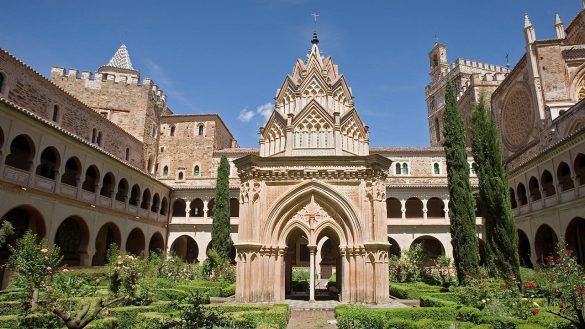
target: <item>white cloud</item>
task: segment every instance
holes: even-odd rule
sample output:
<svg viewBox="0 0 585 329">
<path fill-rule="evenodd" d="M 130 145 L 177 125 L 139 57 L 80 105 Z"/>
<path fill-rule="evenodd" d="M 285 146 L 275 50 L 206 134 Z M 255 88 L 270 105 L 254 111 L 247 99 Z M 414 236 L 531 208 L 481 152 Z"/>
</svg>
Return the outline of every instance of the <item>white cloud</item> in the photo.
<svg viewBox="0 0 585 329">
<path fill-rule="evenodd" d="M 269 103 L 264 104 L 257 107 L 256 111 L 258 114 L 263 116 L 265 120 L 268 120 L 272 113 L 274 108 L 274 104 L 269 102 Z"/>
<path fill-rule="evenodd" d="M 242 121 L 243 122 L 247 122 L 251 121 L 254 116 L 255 116 L 255 112 L 252 110 L 247 109 L 249 108 L 245 108 L 241 110 L 238 116 L 238 120 Z"/>
</svg>

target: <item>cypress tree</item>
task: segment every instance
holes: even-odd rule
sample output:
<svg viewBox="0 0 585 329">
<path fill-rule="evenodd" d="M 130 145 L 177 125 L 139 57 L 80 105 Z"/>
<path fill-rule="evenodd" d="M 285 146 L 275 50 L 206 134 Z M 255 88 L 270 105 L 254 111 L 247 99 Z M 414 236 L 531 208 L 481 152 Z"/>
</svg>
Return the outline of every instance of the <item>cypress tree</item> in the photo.
<svg viewBox="0 0 585 329">
<path fill-rule="evenodd" d="M 481 206 L 481 213 L 485 220 L 487 264 L 490 274 L 505 277 L 512 275 L 519 279 L 520 275 L 519 268 L 518 240 L 516 224 L 512 214 L 508 186 L 508 179 L 506 169 L 502 163 L 501 146 L 495 123 L 490 113 L 485 109 L 485 103 L 483 95 L 475 106 L 472 115 L 472 126 L 473 130 L 472 143 L 473 156 L 477 165 L 477 173 L 479 181 L 479 194 L 482 201 Z"/>
<path fill-rule="evenodd" d="M 226 157 L 222 155 L 217 175 L 215 199 L 214 201 L 213 214 L 214 214 L 211 234 L 212 236 L 212 247 L 222 259 L 229 260 L 231 249 L 233 245 L 230 234 L 230 214 L 229 191 L 229 164 Z"/>
<path fill-rule="evenodd" d="M 450 82 L 446 87 L 444 121 L 444 146 L 446 157 L 449 193 L 450 197 L 449 207 L 451 242 L 453 247 L 453 257 L 459 283 L 465 283 L 466 272 L 477 275 L 479 264 L 479 249 L 475 219 L 475 207 L 469 175 L 470 170 L 467 155 L 465 132 L 463 120 L 459 111 L 453 86 Z"/>
</svg>

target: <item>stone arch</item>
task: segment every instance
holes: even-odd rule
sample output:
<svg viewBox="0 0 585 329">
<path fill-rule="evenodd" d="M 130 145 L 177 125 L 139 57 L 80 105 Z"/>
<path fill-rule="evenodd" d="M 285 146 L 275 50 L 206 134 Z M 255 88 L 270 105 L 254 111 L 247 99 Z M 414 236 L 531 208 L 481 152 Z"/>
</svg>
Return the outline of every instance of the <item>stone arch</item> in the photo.
<svg viewBox="0 0 585 329">
<path fill-rule="evenodd" d="M 40 162 L 36 169 L 36 175 L 40 176 L 54 180 L 59 172 L 60 161 L 60 155 L 58 151 L 55 147 L 49 146 L 44 149 L 41 154 L 40 158 Z"/>
<path fill-rule="evenodd" d="M 198 246 L 195 240 L 191 237 L 187 235 L 183 235 L 174 240 L 171 246 L 170 250 L 177 256 L 189 263 L 196 263 L 198 258 L 199 250 Z"/>
<path fill-rule="evenodd" d="M 402 203 L 396 198 L 387 198 L 386 201 L 386 208 L 387 218 L 402 218 Z"/>
<path fill-rule="evenodd" d="M 513 209 L 517 208 L 518 205 L 516 200 L 516 196 L 515 192 L 513 188 L 509 188 L 509 192 L 510 198 L 511 208 Z"/>
<path fill-rule="evenodd" d="M 204 204 L 202 200 L 198 198 L 195 199 L 190 202 L 190 217 L 203 217 L 204 215 Z"/>
<path fill-rule="evenodd" d="M 14 168 L 20 169 L 26 171 L 30 171 L 33 161 L 35 154 L 35 147 L 34 143 L 30 137 L 26 134 L 22 134 L 15 137 L 12 141 L 10 145 L 10 152 L 7 156 L 5 160 L 5 164 Z"/>
<path fill-rule="evenodd" d="M 115 198 L 118 201 L 122 202 L 126 202 L 128 195 L 129 184 L 125 178 L 123 178 L 119 181 L 117 191 Z"/>
<path fill-rule="evenodd" d="M 106 264 L 107 260 L 107 252 L 112 244 L 116 244 L 119 249 L 121 246 L 121 234 L 119 229 L 117 225 L 111 222 L 108 222 L 101 227 L 96 236 L 95 245 L 96 252 L 93 258 L 92 265 L 97 266 L 101 266 Z"/>
<path fill-rule="evenodd" d="M 140 196 L 140 188 L 138 184 L 134 184 L 131 190 L 129 202 L 129 204 L 134 206 L 137 207 Z"/>
<path fill-rule="evenodd" d="M 149 209 L 151 201 L 151 194 L 150 189 L 146 188 L 143 192 L 142 197 L 142 199 L 140 207 L 147 210 Z"/>
<path fill-rule="evenodd" d="M 82 184 L 82 189 L 91 192 L 95 193 L 98 186 L 99 185 L 100 175 L 98 168 L 94 165 L 92 165 L 87 168 L 85 175 L 85 179 L 83 183 Z"/>
<path fill-rule="evenodd" d="M 445 250 L 443 244 L 436 238 L 432 236 L 427 235 L 423 235 L 414 240 L 411 245 L 411 248 L 418 244 L 422 244 L 423 248 L 427 255 L 427 260 L 424 265 L 429 266 L 435 265 L 438 257 L 445 254 Z"/>
<path fill-rule="evenodd" d="M 151 237 L 149 243 L 149 249 L 148 247 L 149 254 L 157 253 L 161 253 L 161 255 L 164 251 L 164 239 L 161 233 L 159 232 L 155 232 Z"/>
<path fill-rule="evenodd" d="M 583 153 L 579 153 L 575 158 L 574 163 L 574 169 L 577 182 L 578 185 L 581 186 L 585 185 L 585 156 Z"/>
<path fill-rule="evenodd" d="M 236 198 L 230 198 L 229 204 L 230 208 L 230 217 L 239 217 L 239 200 Z"/>
<path fill-rule="evenodd" d="M 531 249 L 530 242 L 528 237 L 524 231 L 520 229 L 517 230 L 518 236 L 518 250 L 521 266 L 525 267 L 532 268 L 533 266 L 531 259 Z"/>
<path fill-rule="evenodd" d="M 102 181 L 102 186 L 100 191 L 100 195 L 106 197 L 111 198 L 115 188 L 115 177 L 112 172 L 108 172 L 104 177 Z"/>
<path fill-rule="evenodd" d="M 144 234 L 140 228 L 136 227 L 129 233 L 126 242 L 126 249 L 125 247 L 126 252 L 139 256 L 143 254 L 145 249 L 145 238 Z"/>
<path fill-rule="evenodd" d="M 525 186 L 523 183 L 519 183 L 517 187 L 517 191 L 518 203 L 522 206 L 526 205 L 528 202 L 528 200 Z"/>
<path fill-rule="evenodd" d="M 263 230 L 263 234 L 266 242 L 277 243 L 282 246 L 287 234 L 293 226 L 300 227 L 308 232 L 308 228 L 306 224 L 297 220 L 288 220 L 294 215 L 303 207 L 309 204 L 313 200 L 325 210 L 331 216 L 331 220 L 324 220 L 314 229 L 317 235 L 319 230 L 328 226 L 336 230 L 342 246 L 352 246 L 358 242 L 363 240 L 363 230 L 357 216 L 353 210 L 354 208 L 350 202 L 331 187 L 321 182 L 316 181 L 312 181 L 301 184 L 290 191 L 284 196 L 277 201 L 268 213 L 266 224 Z M 312 239 L 311 243 L 316 245 L 315 236 L 307 235 Z M 337 205 L 337 209 L 332 209 L 331 204 Z"/>
<path fill-rule="evenodd" d="M 554 183 L 552 174 L 547 170 L 544 170 L 542 174 L 541 175 L 541 183 L 544 195 L 546 197 L 552 196 L 556 194 L 556 191 Z"/>
<path fill-rule="evenodd" d="M 538 229 L 535 235 L 535 246 L 536 256 L 539 263 L 544 263 L 547 256 L 551 256 L 558 257 L 556 250 L 558 243 L 558 237 L 556 233 L 553 228 L 546 224 L 542 224 Z"/>
<path fill-rule="evenodd" d="M 158 213 L 159 209 L 160 201 L 160 197 L 158 193 L 155 193 L 152 199 L 152 202 L 151 209 L 149 209 L 153 212 Z"/>
<path fill-rule="evenodd" d="M 163 215 L 167 215 L 168 209 L 168 201 L 166 197 L 163 197 L 162 202 L 161 200 L 160 214 Z"/>
<path fill-rule="evenodd" d="M 405 214 L 406 218 L 422 218 L 424 215 L 423 208 L 423 204 L 421 200 L 415 197 L 411 197 L 406 201 L 405 206 L 406 210 Z"/>
<path fill-rule="evenodd" d="M 214 213 L 214 211 L 215 199 L 213 198 L 209 200 L 207 208 L 208 208 L 207 213 L 207 217 L 213 217 Z"/>
<path fill-rule="evenodd" d="M 562 162 L 558 165 L 557 170 L 557 178 L 559 186 L 561 192 L 569 190 L 574 188 L 574 183 L 571 177 L 571 170 L 568 164 L 564 162 Z"/>
<path fill-rule="evenodd" d="M 430 198 L 427 202 L 427 217 L 430 218 L 445 218 L 445 206 L 443 201 L 439 198 L 433 197 L 434 198 Z"/>
<path fill-rule="evenodd" d="M 400 257 L 401 255 L 401 250 L 399 245 L 397 241 L 390 237 L 388 237 L 388 241 L 390 245 L 388 253 L 389 256 L 395 256 Z"/>
<path fill-rule="evenodd" d="M 64 263 L 70 266 L 91 265 L 84 263 L 88 260 L 84 259 L 87 255 L 89 240 L 89 229 L 84 219 L 78 216 L 70 216 L 60 223 L 55 234 L 54 243 L 60 248 Z"/>
<path fill-rule="evenodd" d="M 176 217 L 186 217 L 186 204 L 184 200 L 179 198 L 173 203 L 171 216 Z"/>
<path fill-rule="evenodd" d="M 530 196 L 532 201 L 537 201 L 541 199 L 542 197 L 540 190 L 539 182 L 538 181 L 536 177 L 532 176 L 529 181 L 529 190 Z"/>
<path fill-rule="evenodd" d="M 81 173 L 81 162 L 77 157 L 73 156 L 66 161 L 63 175 L 61 177 L 61 182 L 68 185 L 72 186 L 77 187 L 79 184 Z"/>
<path fill-rule="evenodd" d="M 580 217 L 575 217 L 571 221 L 567 227 L 565 234 L 565 239 L 568 249 L 572 250 L 574 255 L 579 263 L 582 265 L 585 263 L 585 219 Z"/>
</svg>

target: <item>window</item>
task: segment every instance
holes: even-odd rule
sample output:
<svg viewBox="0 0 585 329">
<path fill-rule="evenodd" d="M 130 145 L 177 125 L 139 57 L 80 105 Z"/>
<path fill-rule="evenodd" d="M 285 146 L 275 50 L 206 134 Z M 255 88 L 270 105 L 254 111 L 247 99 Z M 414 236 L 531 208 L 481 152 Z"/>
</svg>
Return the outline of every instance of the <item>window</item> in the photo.
<svg viewBox="0 0 585 329">
<path fill-rule="evenodd" d="M 401 165 L 400 163 L 396 163 L 395 168 L 395 174 L 397 175 L 401 175 Z"/>
<path fill-rule="evenodd" d="M 153 127 L 152 130 L 152 137 L 155 137 L 156 135 L 156 127 Z"/>
<path fill-rule="evenodd" d="M 199 136 L 203 136 L 204 128 L 203 124 L 202 126 L 201 124 L 198 128 L 198 134 Z"/>
<path fill-rule="evenodd" d="M 433 166 L 433 174 L 436 175 L 440 175 L 440 164 L 438 163 L 434 163 Z"/>
<path fill-rule="evenodd" d="M 402 174 L 404 175 L 408 175 L 409 173 L 409 168 L 407 163 L 403 163 L 402 166 Z"/>
<path fill-rule="evenodd" d="M 198 176 L 200 176 L 200 168 L 197 164 L 194 168 L 193 175 L 197 177 Z"/>
<path fill-rule="evenodd" d="M 171 138 L 173 136 L 175 136 L 175 126 L 172 126 L 170 130 L 170 134 Z"/>
<path fill-rule="evenodd" d="M 97 136 L 96 143 L 100 146 L 101 146 L 102 140 L 102 135 L 101 131 L 99 131 Z"/>
<path fill-rule="evenodd" d="M 160 153 L 163 153 L 165 148 L 164 147 L 164 146 L 160 148 Z"/>
<path fill-rule="evenodd" d="M 470 175 L 475 176 L 477 173 L 477 166 L 475 162 L 471 162 L 473 163 L 470 163 Z"/>
<path fill-rule="evenodd" d="M 168 176 L 169 170 L 168 166 L 165 165 L 163 168 L 163 176 L 166 176 L 164 177 Z"/>
<path fill-rule="evenodd" d="M 4 84 L 5 78 L 3 74 L 1 72 L 0 74 L 0 93 L 2 93 L 4 89 Z"/>
<path fill-rule="evenodd" d="M 435 130 L 435 134 L 436 140 L 438 143 L 441 139 L 441 135 L 439 119 L 437 118 L 435 118 L 435 124 L 434 126 Z"/>
<path fill-rule="evenodd" d="M 184 179 L 184 175 L 183 172 L 179 172 L 178 177 L 179 180 L 183 180 Z"/>
<path fill-rule="evenodd" d="M 58 121 L 59 113 L 59 107 L 56 105 L 54 105 L 53 110 L 52 120 L 53 122 L 57 122 Z"/>
<path fill-rule="evenodd" d="M 128 161 L 130 157 L 130 152 L 129 148 L 126 148 L 125 153 L 125 160 Z"/>
<path fill-rule="evenodd" d="M 97 130 L 94 128 L 92 131 L 91 143 L 95 143 L 96 142 Z"/>
</svg>

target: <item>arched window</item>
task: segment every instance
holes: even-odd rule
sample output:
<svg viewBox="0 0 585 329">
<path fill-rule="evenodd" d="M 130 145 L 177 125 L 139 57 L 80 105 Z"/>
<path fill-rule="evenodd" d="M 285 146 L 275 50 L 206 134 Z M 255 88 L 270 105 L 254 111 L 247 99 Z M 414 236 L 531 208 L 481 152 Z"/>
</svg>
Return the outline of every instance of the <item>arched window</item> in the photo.
<svg viewBox="0 0 585 329">
<path fill-rule="evenodd" d="M 402 174 L 405 175 L 409 175 L 409 167 L 407 163 L 403 163 L 402 166 Z"/>
<path fill-rule="evenodd" d="M 57 173 L 58 173 L 60 161 L 60 157 L 58 151 L 53 147 L 47 147 L 41 154 L 40 164 L 38 166 L 36 170 L 37 175 L 51 179 L 55 179 Z"/>
<path fill-rule="evenodd" d="M 169 170 L 168 166 L 165 165 L 163 168 L 163 176 L 166 176 L 164 177 L 168 176 L 169 172 Z"/>
<path fill-rule="evenodd" d="M 56 105 L 54 105 L 53 109 L 52 120 L 53 122 L 57 122 L 59 117 L 59 107 Z"/>
<path fill-rule="evenodd" d="M 102 187 L 100 191 L 100 195 L 106 197 L 111 198 L 114 191 L 115 185 L 115 179 L 114 175 L 110 172 L 108 172 L 104 177 L 102 181 Z"/>
<path fill-rule="evenodd" d="M 91 192 L 95 193 L 96 191 L 97 186 L 99 185 L 99 181 L 100 177 L 99 171 L 96 166 L 92 165 L 86 170 L 85 178 L 84 182 L 82 184 L 82 189 Z"/>
<path fill-rule="evenodd" d="M 65 165 L 65 170 L 61 178 L 61 182 L 68 185 L 73 186 L 78 186 L 79 180 L 81 173 L 81 165 L 79 159 L 75 157 L 70 157 L 67 161 Z"/>
<path fill-rule="evenodd" d="M 0 93 L 2 93 L 4 89 L 4 81 L 5 79 L 3 74 L 1 72 L 0 74 Z"/>
<path fill-rule="evenodd" d="M 183 180 L 184 179 L 184 175 L 183 172 L 179 172 L 178 177 L 179 180 Z"/>
<path fill-rule="evenodd" d="M 576 179 L 579 186 L 585 185 L 585 154 L 581 153 L 579 153 L 575 159 L 574 164 L 574 168 L 576 176 Z"/>
<path fill-rule="evenodd" d="M 433 166 L 433 171 L 434 175 L 440 175 L 440 164 L 438 163 L 434 163 Z"/>
<path fill-rule="evenodd" d="M 13 139 L 10 145 L 10 154 L 6 157 L 5 164 L 10 166 L 16 168 L 27 171 L 31 170 L 31 167 L 35 153 L 35 149 L 34 144 L 28 135 L 19 135 Z"/>
<path fill-rule="evenodd" d="M 538 180 L 534 177 L 531 177 L 529 181 L 529 190 L 532 201 L 537 201 L 541 199 L 541 194 Z"/>
<path fill-rule="evenodd" d="M 101 146 L 102 140 L 102 132 L 100 131 L 97 136 L 96 143 L 100 146 Z"/>
<path fill-rule="evenodd" d="M 92 131 L 91 143 L 96 143 L 97 131 L 94 127 L 94 129 Z"/>
<path fill-rule="evenodd" d="M 125 153 L 125 160 L 128 161 L 129 161 L 130 156 L 130 152 L 129 148 L 126 148 Z"/>
<path fill-rule="evenodd" d="M 541 176 L 541 183 L 544 194 L 545 197 L 549 197 L 554 195 L 556 194 L 556 190 L 555 188 L 552 174 L 547 170 L 544 170 Z"/>
<path fill-rule="evenodd" d="M 401 175 L 401 165 L 400 163 L 396 163 L 395 168 L 395 174 L 397 175 Z"/>
<path fill-rule="evenodd" d="M 173 136 L 175 136 L 175 126 L 172 126 L 170 130 L 170 134 L 171 138 Z"/>
<path fill-rule="evenodd" d="M 526 189 L 523 183 L 519 183 L 517 187 L 517 191 L 518 201 L 519 202 L 521 206 L 525 205 L 529 202 L 528 201 L 526 193 Z"/>
<path fill-rule="evenodd" d="M 204 126 L 202 125 L 201 124 L 198 128 L 198 134 L 199 136 L 203 136 L 204 130 Z"/>
<path fill-rule="evenodd" d="M 557 172 L 557 177 L 559 185 L 561 191 L 566 191 L 574 188 L 574 183 L 571 177 L 571 170 L 569 166 L 565 162 L 561 162 L 558 167 Z"/>
<path fill-rule="evenodd" d="M 473 163 L 470 163 L 470 175 L 474 176 L 477 175 L 477 166 L 475 162 L 471 162 Z"/>
<path fill-rule="evenodd" d="M 132 188 L 130 197 L 129 202 L 130 205 L 137 206 L 140 196 L 140 188 L 136 183 Z"/>
<path fill-rule="evenodd" d="M 193 175 L 196 177 L 200 176 L 200 168 L 197 164 L 194 168 Z"/>
</svg>

